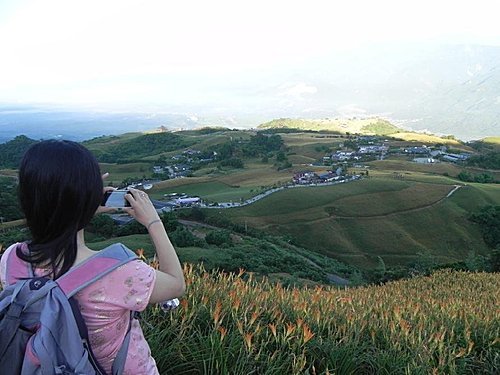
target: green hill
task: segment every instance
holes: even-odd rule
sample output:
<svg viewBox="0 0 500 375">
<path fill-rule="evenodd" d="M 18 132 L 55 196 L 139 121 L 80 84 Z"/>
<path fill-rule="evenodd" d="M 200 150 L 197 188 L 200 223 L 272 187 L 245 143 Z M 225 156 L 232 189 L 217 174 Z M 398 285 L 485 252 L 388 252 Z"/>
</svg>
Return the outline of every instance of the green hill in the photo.
<svg viewBox="0 0 500 375">
<path fill-rule="evenodd" d="M 280 118 L 260 125 L 258 129 L 291 129 L 313 131 L 327 131 L 342 134 L 351 133 L 371 135 L 387 135 L 401 132 L 403 129 L 397 127 L 386 120 L 377 118 L 365 119 L 298 119 Z"/>
<path fill-rule="evenodd" d="M 212 156 L 216 150 L 217 158 L 202 165 L 193 164 L 192 177 L 161 181 L 149 191 L 154 199 L 163 199 L 165 194 L 176 192 L 199 196 L 207 202 L 238 202 L 290 182 L 295 172 L 310 170 L 319 173 L 342 166 L 352 174 L 364 174 L 364 180 L 331 186 L 292 188 L 276 193 L 245 207 L 227 209 L 207 210 L 206 215 L 213 225 L 220 218 L 234 225 L 260 231 L 250 239 L 243 238 L 243 244 L 265 236 L 278 237 L 301 249 L 369 270 L 379 267 L 381 262 L 389 267 L 413 265 L 418 262 L 447 263 L 462 261 L 472 254 L 486 256 L 491 252 L 484 242 L 478 225 L 468 220 L 468 215 L 484 206 L 500 204 L 500 184 L 468 184 L 447 197 L 457 183 L 463 184 L 455 178 L 463 171 L 475 174 L 486 172 L 479 167 L 447 163 L 419 164 L 403 153 L 392 154 L 393 150 L 419 144 L 412 141 L 382 137 L 345 137 L 332 132 L 311 131 L 313 127 L 338 126 L 339 131 L 385 133 L 392 131 L 392 125 L 378 119 L 366 120 L 302 120 L 280 119 L 262 126 L 276 129 L 270 133 L 219 128 L 145 134 L 134 133 L 96 138 L 83 143 L 100 158 L 102 172 L 110 172 L 109 182 L 116 186 L 128 179 L 152 178 L 152 167 L 159 160 L 171 166 L 184 150 L 193 149 Z M 362 160 L 323 166 L 323 157 L 339 150 L 355 150 L 360 141 L 383 142 L 389 146 L 389 153 L 381 161 L 375 156 L 366 157 Z M 186 260 L 208 262 L 212 266 L 234 264 L 243 259 L 234 248 L 222 250 L 223 256 L 212 250 L 186 250 Z M 474 151 L 488 162 L 491 148 L 483 143 L 467 144 L 450 139 L 454 150 Z M 307 130 L 281 132 L 276 126 L 312 128 Z M 224 158 L 241 160 L 239 168 L 223 164 Z M 495 180 L 500 179 L 500 172 L 495 169 L 486 171 Z M 424 137 L 432 147 L 440 139 Z M 144 239 L 138 239 L 130 245 L 137 248 Z M 232 231 L 234 227 L 222 225 L 223 229 Z M 259 264 L 252 264 L 252 270 L 257 271 Z M 21 138 L 25 146 L 32 141 Z M 224 258 L 234 256 L 235 260 L 229 262 Z M 190 163 L 187 156 L 180 163 Z M 5 170 L 4 174 L 16 173 L 12 170 Z M 5 144 L 12 151 L 11 144 Z"/>
<path fill-rule="evenodd" d="M 471 252 L 487 254 L 489 250 L 483 240 L 479 228 L 467 220 L 467 214 L 487 204 L 500 204 L 500 186 L 473 184 L 459 189 L 451 197 L 445 198 L 454 186 L 439 183 L 395 180 L 383 178 L 372 178 L 339 186 L 289 189 L 272 195 L 250 206 L 228 210 L 227 216 L 239 223 L 244 222 L 277 235 L 289 235 L 297 245 L 363 268 L 376 267 L 380 256 L 388 266 L 407 265 L 429 255 L 438 263 L 448 263 L 462 260 Z"/>
</svg>

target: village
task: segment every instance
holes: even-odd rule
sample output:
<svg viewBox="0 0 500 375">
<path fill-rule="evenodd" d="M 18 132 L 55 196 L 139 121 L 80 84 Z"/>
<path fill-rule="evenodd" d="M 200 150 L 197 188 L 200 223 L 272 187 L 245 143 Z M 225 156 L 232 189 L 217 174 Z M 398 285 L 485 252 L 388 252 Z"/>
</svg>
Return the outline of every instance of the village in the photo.
<svg viewBox="0 0 500 375">
<path fill-rule="evenodd" d="M 442 144 L 431 147 L 426 145 L 407 147 L 391 147 L 389 141 L 379 136 L 358 136 L 338 145 L 340 149 L 328 153 L 316 162 L 311 164 L 310 167 L 327 167 L 326 171 L 318 172 L 308 169 L 294 173 L 290 181 L 279 186 L 273 186 L 246 200 L 223 202 L 206 202 L 201 197 L 175 192 L 164 194 L 163 199 L 156 199 L 152 202 L 159 213 L 173 211 L 178 209 L 194 207 L 205 208 L 226 208 L 239 207 L 251 204 L 275 192 L 288 188 L 314 186 L 325 186 L 357 180 L 368 175 L 368 168 L 363 162 L 378 160 L 383 160 L 390 156 L 395 157 L 406 157 L 416 163 L 429 164 L 443 162 L 461 163 L 469 158 L 471 154 L 449 152 L 448 148 Z M 168 179 L 186 178 L 192 176 L 193 171 L 203 165 L 216 161 L 217 152 L 204 152 L 190 148 L 171 157 L 171 163 L 166 158 L 162 158 L 152 167 L 153 179 L 129 184 L 128 186 L 145 190 L 151 189 L 156 183 Z M 125 224 L 130 221 L 129 215 L 113 214 L 113 219 L 120 224 Z M 350 175 L 348 171 L 350 167 L 366 169 L 359 174 Z"/>
</svg>

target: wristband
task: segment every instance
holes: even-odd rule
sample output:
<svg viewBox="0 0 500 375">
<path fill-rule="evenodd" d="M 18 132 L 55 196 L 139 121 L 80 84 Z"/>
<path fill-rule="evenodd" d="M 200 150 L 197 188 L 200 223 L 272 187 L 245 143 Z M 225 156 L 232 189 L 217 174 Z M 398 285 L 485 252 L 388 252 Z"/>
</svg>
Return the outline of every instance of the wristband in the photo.
<svg viewBox="0 0 500 375">
<path fill-rule="evenodd" d="M 161 221 L 160 219 L 156 219 L 152 221 L 147 225 L 147 230 L 149 231 L 151 225 L 157 222 L 161 222 Z"/>
</svg>

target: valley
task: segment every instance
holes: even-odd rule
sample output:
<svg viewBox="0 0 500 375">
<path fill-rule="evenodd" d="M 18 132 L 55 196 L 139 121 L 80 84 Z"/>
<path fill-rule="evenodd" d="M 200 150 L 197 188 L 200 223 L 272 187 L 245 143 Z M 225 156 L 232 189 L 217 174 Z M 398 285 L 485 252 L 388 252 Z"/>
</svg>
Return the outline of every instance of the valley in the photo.
<svg viewBox="0 0 500 375">
<path fill-rule="evenodd" d="M 444 155 L 477 155 L 474 145 L 448 138 L 409 136 L 399 137 L 396 128 L 382 122 L 357 124 L 357 128 L 385 134 L 355 134 L 282 127 L 281 121 L 278 127 L 263 126 L 259 132 L 218 128 L 174 132 L 130 133 L 119 136 L 101 137 L 83 142 L 101 161 L 101 171 L 111 174 L 105 183 L 118 187 L 139 183 L 150 184 L 149 194 L 160 208 L 171 202 L 166 211 L 179 222 L 174 230 L 183 240 L 176 245 L 182 262 L 204 262 L 208 268 L 235 270 L 239 267 L 292 282 L 328 282 L 327 274 L 354 280 L 361 274 L 367 280 L 381 268 L 410 270 L 425 264 L 433 266 L 459 264 L 469 257 L 487 258 L 491 251 L 482 238 L 481 228 L 467 217 L 487 205 L 500 205 L 500 188 L 498 184 L 461 181 L 458 177 L 464 170 L 472 176 L 487 175 L 498 182 L 500 171 L 439 159 Z M 88 240 L 96 249 L 118 240 L 132 248 L 144 248 L 148 254 L 153 254 L 153 248 L 146 235 L 134 232 L 128 233 L 111 221 L 112 229 L 105 235 L 88 231 Z M 210 233 L 225 233 L 226 239 L 220 244 L 207 244 L 205 238 Z M 173 196 L 195 197 L 200 203 L 185 206 L 177 204 Z M 419 163 L 417 152 L 434 153 L 435 163 Z M 487 142 L 487 150 L 497 150 L 495 139 Z M 2 175 L 16 175 L 13 169 L 4 169 Z M 384 133 L 396 130 L 394 138 Z M 270 262 L 271 258 L 279 259 L 278 263 Z"/>
</svg>

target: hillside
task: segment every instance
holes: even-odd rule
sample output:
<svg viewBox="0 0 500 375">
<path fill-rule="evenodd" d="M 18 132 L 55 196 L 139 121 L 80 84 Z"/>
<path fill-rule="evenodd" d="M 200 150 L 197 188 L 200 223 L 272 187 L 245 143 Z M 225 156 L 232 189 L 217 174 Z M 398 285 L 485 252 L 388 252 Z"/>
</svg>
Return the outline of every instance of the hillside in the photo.
<svg viewBox="0 0 500 375">
<path fill-rule="evenodd" d="M 455 147 L 462 148 L 461 143 L 452 137 L 440 137 L 436 135 L 420 132 L 414 132 L 404 129 L 393 124 L 387 120 L 379 118 L 372 118 L 360 119 L 354 118 L 332 119 L 302 119 L 280 118 L 259 125 L 258 129 L 266 130 L 281 131 L 286 132 L 291 130 L 298 131 L 330 132 L 339 134 L 348 135 L 358 134 L 359 135 L 374 135 L 390 137 L 396 140 L 400 140 L 410 142 L 420 142 L 428 144 L 434 144 L 438 143 L 445 144 Z M 491 142 L 494 137 L 489 137 L 487 142 Z"/>
<path fill-rule="evenodd" d="M 275 194 L 248 207 L 231 209 L 228 214 L 231 219 L 239 223 L 243 222 L 276 235 L 289 235 L 297 245 L 363 268 L 376 267 L 380 256 L 388 266 L 402 265 L 414 262 L 425 256 L 432 257 L 434 262 L 447 263 L 464 259 L 471 252 L 487 254 L 489 250 L 482 239 L 479 229 L 466 220 L 467 212 L 475 210 L 486 204 L 500 204 L 500 188 L 493 186 L 487 189 L 477 185 L 460 189 L 447 199 L 443 199 L 453 188 L 452 181 L 442 183 L 374 178 L 340 186 L 294 189 Z"/>
<path fill-rule="evenodd" d="M 179 209 L 174 212 L 178 219 L 198 223 L 186 225 L 186 231 L 178 232 L 180 257 L 189 262 L 203 262 L 210 268 L 236 269 L 240 264 L 251 271 L 282 277 L 292 283 L 300 281 L 327 282 L 333 275 L 364 282 L 376 281 L 372 274 L 383 268 L 405 268 L 394 277 L 407 276 L 410 271 L 419 268 L 426 271 L 445 263 L 465 270 L 469 265 L 489 262 L 491 250 L 483 239 L 481 227 L 467 218 L 487 205 L 500 205 L 500 185 L 492 183 L 500 179 L 494 138 L 482 142 L 468 143 L 422 135 L 419 141 L 385 136 L 359 136 L 309 130 L 267 129 L 261 132 L 212 128 L 179 132 L 135 133 L 94 138 L 83 143 L 100 159 L 101 171 L 111 173 L 106 182 L 114 186 L 124 186 L 145 180 L 154 181 L 149 193 L 154 200 L 165 201 L 168 195 L 174 193 L 200 197 L 207 207 L 200 210 Z M 108 234 L 92 236 L 91 242 L 97 249 L 119 237 L 131 247 L 152 248 L 140 231 L 114 228 Z M 427 154 L 432 150 L 442 150 L 446 141 L 448 152 L 470 155 L 469 162 L 449 163 L 438 155 L 436 163 L 416 163 L 406 150 L 415 148 Z M 316 176 L 340 171 L 339 184 L 318 187 L 312 182 L 291 190 L 293 176 L 307 171 Z M 204 240 L 211 230 L 231 233 L 231 241 L 225 246 L 210 245 Z M 3 200 L 4 207 L 14 207 L 15 187 L 7 178 Z M 16 149 L 19 139 L 25 148 L 34 141 L 24 137 L 0 146 Z M 356 153 L 359 148 L 381 147 L 386 150 L 381 153 Z M 20 153 L 6 153 L 10 164 L 18 162 Z M 18 235 L 1 234 L 0 243 L 6 244 Z M 20 219 L 18 210 L 12 210 L 6 220 Z M 360 120 L 356 126 L 366 130 L 371 124 Z M 350 161 L 334 159 L 339 154 L 349 154 Z M 238 208 L 241 203 L 259 196 L 257 201 Z M 2 175 L 16 175 L 14 170 L 4 169 Z M 373 126 L 382 128 L 388 124 L 375 122 Z M 191 240 L 185 241 L 186 233 L 191 233 Z M 212 230 L 204 229 L 203 225 L 213 226 Z M 153 167 L 161 170 L 155 174 Z"/>
<path fill-rule="evenodd" d="M 258 129 L 291 129 L 315 131 L 326 131 L 335 132 L 341 134 L 355 134 L 378 135 L 388 135 L 404 131 L 386 120 L 377 118 L 363 119 L 301 119 L 279 118 L 259 125 Z"/>
<path fill-rule="evenodd" d="M 291 289 L 260 280 L 242 270 L 234 274 L 208 273 L 199 267 L 185 266 L 188 289 L 178 310 L 167 314 L 154 307 L 143 314 L 145 332 L 161 373 L 246 374 L 396 374 L 458 374 L 463 373 L 492 374 L 499 368 L 500 324 L 496 302 L 500 299 L 500 274 L 469 273 L 441 271 L 429 277 L 420 277 L 379 286 L 345 289 L 322 287 Z"/>
</svg>

